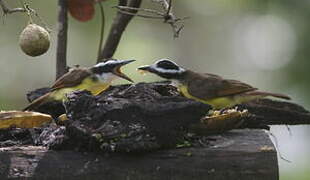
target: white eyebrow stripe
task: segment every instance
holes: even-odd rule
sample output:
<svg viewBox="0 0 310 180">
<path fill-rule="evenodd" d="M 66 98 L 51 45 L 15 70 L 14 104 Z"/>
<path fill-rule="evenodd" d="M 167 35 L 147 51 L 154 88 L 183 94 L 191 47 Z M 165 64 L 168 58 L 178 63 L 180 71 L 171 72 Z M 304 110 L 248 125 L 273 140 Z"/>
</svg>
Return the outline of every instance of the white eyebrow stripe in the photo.
<svg viewBox="0 0 310 180">
<path fill-rule="evenodd" d="M 107 60 L 109 61 L 99 63 L 94 66 L 96 67 L 105 66 L 107 64 L 118 64 L 119 62 L 115 60 Z"/>
<path fill-rule="evenodd" d="M 169 73 L 173 74 L 174 73 L 181 73 L 185 72 L 185 69 L 184 69 L 180 67 L 179 66 L 179 70 L 171 69 L 166 69 L 160 68 L 156 66 L 152 65 L 152 69 L 153 68 L 157 71 L 163 73 Z"/>
<path fill-rule="evenodd" d="M 104 66 L 105 64 L 105 62 L 102 62 L 97 64 L 93 67 L 95 67 Z"/>
</svg>

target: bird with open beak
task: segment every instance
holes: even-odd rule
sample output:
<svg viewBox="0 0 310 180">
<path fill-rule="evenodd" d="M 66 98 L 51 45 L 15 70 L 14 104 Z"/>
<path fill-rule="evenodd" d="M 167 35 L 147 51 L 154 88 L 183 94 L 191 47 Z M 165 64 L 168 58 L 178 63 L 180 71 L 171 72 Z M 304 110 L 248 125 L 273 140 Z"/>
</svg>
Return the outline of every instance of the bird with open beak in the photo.
<svg viewBox="0 0 310 180">
<path fill-rule="evenodd" d="M 80 90 L 85 90 L 90 91 L 92 95 L 97 95 L 107 89 L 111 84 L 113 80 L 121 78 L 129 81 L 134 82 L 130 78 L 121 71 L 121 67 L 127 64 L 134 62 L 136 60 L 109 60 L 104 62 L 101 62 L 92 67 L 86 68 L 74 68 L 69 71 L 58 79 L 56 81 L 52 87 L 51 85 L 51 92 L 48 93 L 38 98 L 28 105 L 24 110 L 33 110 L 45 103 L 51 101 L 61 101 L 65 100 L 65 95 L 73 91 Z"/>
</svg>

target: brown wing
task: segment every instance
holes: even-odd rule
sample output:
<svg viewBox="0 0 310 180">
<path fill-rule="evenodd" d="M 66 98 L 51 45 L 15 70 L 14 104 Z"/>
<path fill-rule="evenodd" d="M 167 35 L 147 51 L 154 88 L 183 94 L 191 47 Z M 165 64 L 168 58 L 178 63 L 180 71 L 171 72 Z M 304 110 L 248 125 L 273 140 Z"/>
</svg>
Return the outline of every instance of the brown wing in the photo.
<svg viewBox="0 0 310 180">
<path fill-rule="evenodd" d="M 211 74 L 200 74 L 192 72 L 191 71 L 192 75 L 193 76 L 188 83 L 188 90 L 190 94 L 196 97 L 207 100 L 207 99 L 211 99 L 217 97 L 221 97 L 238 94 L 245 92 L 252 91 L 257 89 L 245 83 L 235 80 L 224 79 L 221 77 L 217 75 Z"/>
<path fill-rule="evenodd" d="M 77 85 L 81 83 L 87 76 L 91 75 L 91 73 L 88 68 L 74 68 L 62 76 L 58 79 L 56 81 L 52 87 L 50 88 L 53 90 L 54 90 L 67 87 L 72 87 Z"/>
</svg>

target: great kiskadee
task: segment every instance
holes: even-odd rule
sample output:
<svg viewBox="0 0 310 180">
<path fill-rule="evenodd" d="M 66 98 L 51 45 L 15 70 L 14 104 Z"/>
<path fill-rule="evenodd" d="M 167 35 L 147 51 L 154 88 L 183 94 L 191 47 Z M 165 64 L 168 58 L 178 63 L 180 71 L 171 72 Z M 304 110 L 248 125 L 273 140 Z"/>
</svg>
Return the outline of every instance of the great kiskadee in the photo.
<svg viewBox="0 0 310 180">
<path fill-rule="evenodd" d="M 80 90 L 85 90 L 90 91 L 93 95 L 97 95 L 108 88 L 111 84 L 114 79 L 118 78 L 122 78 L 127 80 L 133 82 L 128 76 L 122 73 L 120 68 L 125 65 L 136 60 L 107 60 L 109 61 L 99 63 L 92 67 L 88 68 L 81 68 L 77 67 L 72 69 L 57 80 L 51 88 L 51 92 L 48 93 L 38 98 L 28 105 L 24 110 L 24 111 L 28 110 L 32 110 L 45 103 L 51 101 L 62 101 L 65 99 L 65 95 L 73 91 Z"/>
<path fill-rule="evenodd" d="M 271 93 L 262 91 L 258 91 L 258 89 L 247 84 L 236 80 L 225 79 L 217 75 L 206 73 L 198 73 L 181 67 L 175 63 L 167 59 L 157 60 L 153 65 L 139 67 L 138 70 L 143 71 L 151 72 L 161 77 L 172 81 L 172 85 L 176 86 L 180 93 L 184 96 L 188 98 L 192 99 L 211 105 L 215 109 L 220 109 L 229 107 L 256 99 L 262 98 L 267 96 L 271 96 L 288 100 L 291 98 L 286 95 L 275 93 Z"/>
</svg>

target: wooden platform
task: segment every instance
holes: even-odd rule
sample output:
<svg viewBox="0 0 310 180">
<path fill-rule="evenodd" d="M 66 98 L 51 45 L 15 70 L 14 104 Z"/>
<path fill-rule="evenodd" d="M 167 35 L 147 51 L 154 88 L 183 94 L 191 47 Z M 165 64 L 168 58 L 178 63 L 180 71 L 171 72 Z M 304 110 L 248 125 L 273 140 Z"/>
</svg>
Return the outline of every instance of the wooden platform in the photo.
<svg viewBox="0 0 310 180">
<path fill-rule="evenodd" d="M 22 179 L 46 179 L 95 179 L 118 180 L 167 180 L 200 180 L 204 179 L 221 180 L 233 180 L 237 179 L 242 180 L 277 180 L 279 177 L 277 158 L 277 154 L 273 145 L 267 134 L 262 130 L 234 130 L 224 134 L 211 137 L 218 140 L 208 148 L 185 148 L 161 151 L 138 155 L 116 154 L 109 155 L 90 153 L 83 153 L 67 151 L 49 151 L 42 147 L 36 147 L 32 146 L 24 147 L 20 147 L 0 148 L 0 179 L 19 177 Z"/>
</svg>

